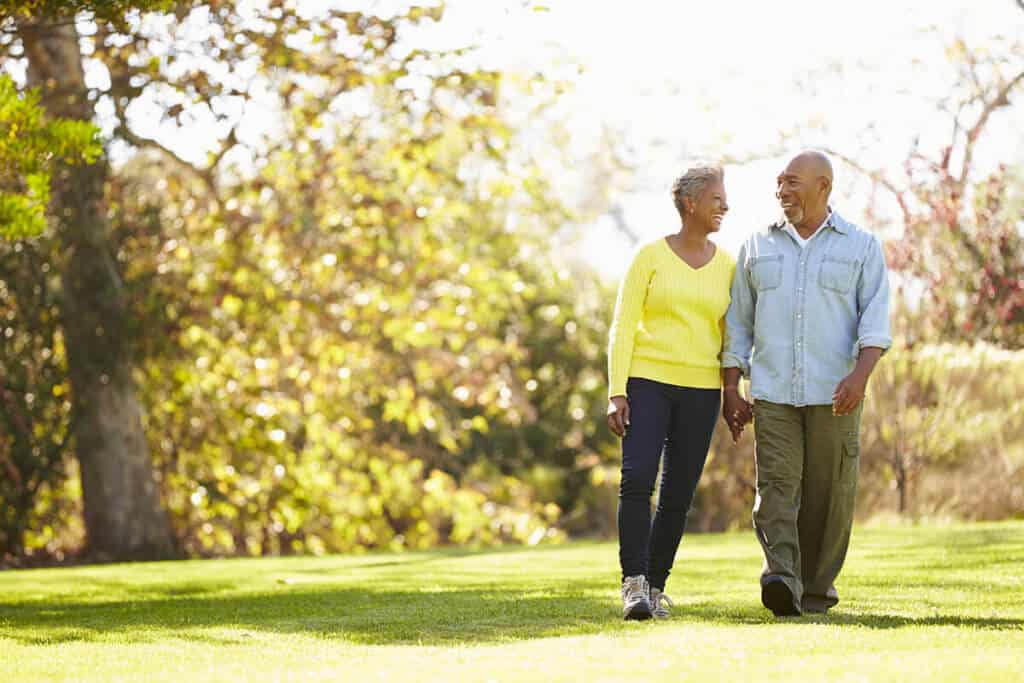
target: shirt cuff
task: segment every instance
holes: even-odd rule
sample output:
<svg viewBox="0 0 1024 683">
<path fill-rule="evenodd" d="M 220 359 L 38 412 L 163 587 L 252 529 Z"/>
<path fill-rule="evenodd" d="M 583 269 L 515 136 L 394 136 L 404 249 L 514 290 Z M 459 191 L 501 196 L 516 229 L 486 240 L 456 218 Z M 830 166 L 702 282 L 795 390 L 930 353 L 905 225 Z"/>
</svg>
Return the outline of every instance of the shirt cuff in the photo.
<svg viewBox="0 0 1024 683">
<path fill-rule="evenodd" d="M 866 336 L 857 340 L 853 348 L 853 354 L 854 358 L 858 358 L 862 349 L 870 347 L 881 349 L 883 357 L 887 353 L 892 344 L 892 337 L 878 336 Z"/>
<path fill-rule="evenodd" d="M 729 352 L 722 352 L 722 368 L 740 368 L 743 377 L 749 379 L 750 371 L 749 363 L 746 362 L 737 355 Z"/>
</svg>

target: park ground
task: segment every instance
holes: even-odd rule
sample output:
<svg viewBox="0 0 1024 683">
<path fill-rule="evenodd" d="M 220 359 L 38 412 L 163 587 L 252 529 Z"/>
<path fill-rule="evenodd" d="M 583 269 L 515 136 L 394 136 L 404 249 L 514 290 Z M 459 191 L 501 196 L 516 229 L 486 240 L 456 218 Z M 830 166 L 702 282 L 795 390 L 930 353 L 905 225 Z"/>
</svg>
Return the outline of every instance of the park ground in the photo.
<svg viewBox="0 0 1024 683">
<path fill-rule="evenodd" d="M 842 602 L 826 616 L 775 619 L 760 606 L 757 584 L 761 555 L 751 532 L 685 537 L 667 590 L 677 605 L 668 621 L 623 623 L 618 608 L 616 545 L 580 541 L 558 546 L 339 556 L 146 563 L 0 572 L 0 681 L 615 681 L 619 680 L 666 681 L 1024 681 L 1024 520 L 1004 523 L 857 527 L 839 588 Z"/>
</svg>

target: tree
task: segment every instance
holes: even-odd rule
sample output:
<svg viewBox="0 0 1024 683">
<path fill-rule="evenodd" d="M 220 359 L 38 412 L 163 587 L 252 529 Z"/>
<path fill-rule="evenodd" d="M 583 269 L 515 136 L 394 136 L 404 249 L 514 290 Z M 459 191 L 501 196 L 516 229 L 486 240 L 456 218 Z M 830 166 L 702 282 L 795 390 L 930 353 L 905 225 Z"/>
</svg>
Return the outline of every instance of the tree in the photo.
<svg viewBox="0 0 1024 683">
<path fill-rule="evenodd" d="M 180 545 L 189 554 L 307 552 L 365 547 L 418 547 L 442 542 L 487 543 L 513 539 L 535 542 L 558 535 L 552 525 L 611 441 L 602 424 L 589 419 L 603 406 L 603 332 L 604 302 L 591 275 L 565 270 L 543 256 L 545 239 L 567 216 L 535 164 L 523 155 L 504 103 L 515 81 L 473 65 L 461 52 L 424 51 L 403 40 L 409 28 L 441 18 L 441 9 L 412 7 L 391 16 L 335 11 L 306 16 L 287 3 L 267 1 L 241 12 L 233 3 L 209 2 L 161 19 L 98 25 L 83 48 L 110 79 L 90 99 L 112 113 L 113 141 L 138 153 L 105 180 L 108 244 L 123 293 L 127 350 L 138 371 L 150 450 Z M 139 101 L 157 102 L 169 127 L 205 117 L 222 133 L 200 160 L 134 126 L 129 111 Z M 280 132 L 255 136 L 245 113 L 250 106 L 276 112 Z M 527 89 L 546 92 L 551 85 L 532 78 Z"/>
<path fill-rule="evenodd" d="M 80 465 L 88 542 L 93 555 L 115 559 L 160 558 L 175 554 L 169 522 L 161 506 L 142 424 L 142 413 L 132 375 L 133 366 L 128 342 L 124 290 L 113 259 L 103 191 L 109 168 L 104 159 L 88 165 L 62 165 L 56 170 L 50 207 L 62 253 L 55 267 L 62 283 L 58 304 L 71 393 L 74 446 Z M 3 30 L 15 33 L 27 62 L 27 85 L 38 93 L 38 103 L 50 117 L 76 125 L 78 133 L 91 124 L 96 114 L 85 81 L 75 14 L 78 10 L 94 10 L 96 18 L 119 17 L 125 10 L 167 3 L 139 2 L 61 3 L 55 2 L 4 3 Z M 36 180 L 30 188 L 40 198 L 46 185 Z"/>
<path fill-rule="evenodd" d="M 1024 195 L 1021 168 L 1005 161 L 989 171 L 979 168 L 977 152 L 995 120 L 1017 104 L 1024 87 L 1023 42 L 995 40 L 981 49 L 957 38 L 947 48 L 946 53 L 958 72 L 940 109 L 949 115 L 949 141 L 935 149 L 926 149 L 915 139 L 898 174 L 865 166 L 853 155 L 837 150 L 828 150 L 870 179 L 878 191 L 895 199 L 902 236 L 887 242 L 887 259 L 891 268 L 900 275 L 898 291 L 924 292 L 906 332 L 910 343 L 940 339 L 948 341 L 984 341 L 1012 348 L 1024 348 L 1024 239 L 1019 220 Z"/>
</svg>

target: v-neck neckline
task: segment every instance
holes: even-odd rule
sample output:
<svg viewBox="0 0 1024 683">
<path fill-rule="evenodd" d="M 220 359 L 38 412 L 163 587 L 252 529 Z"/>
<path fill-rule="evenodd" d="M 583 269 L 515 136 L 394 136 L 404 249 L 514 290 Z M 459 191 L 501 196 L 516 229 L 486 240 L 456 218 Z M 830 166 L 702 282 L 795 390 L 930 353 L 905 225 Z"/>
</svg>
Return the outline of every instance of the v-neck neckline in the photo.
<svg viewBox="0 0 1024 683">
<path fill-rule="evenodd" d="M 719 247 L 712 242 L 711 243 L 714 249 L 711 257 L 704 263 L 698 267 L 694 266 L 674 250 L 668 240 L 668 236 L 662 237 L 662 243 L 674 259 L 688 267 L 691 270 L 695 272 L 702 270 L 711 264 L 719 254 Z"/>
</svg>

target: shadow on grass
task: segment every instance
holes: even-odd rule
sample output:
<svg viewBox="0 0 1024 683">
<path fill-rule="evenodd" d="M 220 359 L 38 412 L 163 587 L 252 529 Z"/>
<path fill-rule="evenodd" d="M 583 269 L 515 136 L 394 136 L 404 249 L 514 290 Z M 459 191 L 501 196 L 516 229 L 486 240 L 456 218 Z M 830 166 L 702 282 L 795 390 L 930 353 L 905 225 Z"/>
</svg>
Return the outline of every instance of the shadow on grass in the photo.
<svg viewBox="0 0 1024 683">
<path fill-rule="evenodd" d="M 246 644 L 260 634 L 303 634 L 373 645 L 442 645 L 460 643 L 490 643 L 658 627 L 662 624 L 625 623 L 619 618 L 613 590 L 605 590 L 607 597 L 578 594 L 515 593 L 484 589 L 421 592 L 343 588 L 312 590 L 285 587 L 278 593 L 238 596 L 163 598 L 102 603 L 0 605 L 0 636 L 31 646 L 81 641 L 113 640 L 140 643 L 174 639 L 225 646 Z M 705 602 L 678 605 L 669 624 L 739 626 L 824 624 L 883 629 L 953 626 L 987 630 L 1024 630 L 1024 620 L 944 614 L 916 617 L 889 614 L 834 611 L 827 616 L 775 619 L 755 602 L 734 600 L 724 604 Z M 588 593 L 596 587 L 584 586 Z"/>
<path fill-rule="evenodd" d="M 612 590 L 606 599 L 566 594 L 513 593 L 483 588 L 432 592 L 377 590 L 370 588 L 333 588 L 319 591 L 283 586 L 280 592 L 260 595 L 148 599 L 143 601 L 52 603 L 30 603 L 0 607 L 0 636 L 26 644 L 50 644 L 115 638 L 120 641 L 145 642 L 171 639 L 239 645 L 258 633 L 305 634 L 369 644 L 448 644 L 458 642 L 496 642 L 603 631 L 618 624 Z M 211 627 L 237 631 L 209 633 Z"/>
<path fill-rule="evenodd" d="M 302 635 L 374 645 L 446 645 L 462 643 L 492 643 L 599 633 L 611 634 L 663 627 L 788 627 L 810 625 L 875 629 L 950 627 L 995 631 L 1024 630 L 1024 619 L 956 613 L 959 604 L 941 602 L 941 589 L 957 589 L 1001 599 L 1017 586 L 983 580 L 984 574 L 964 580 L 950 579 L 931 567 L 945 562 L 947 553 L 961 567 L 998 559 L 1022 557 L 1019 529 L 932 535 L 894 549 L 886 542 L 867 549 L 876 574 L 847 575 L 846 586 L 857 585 L 856 594 L 875 604 L 844 602 L 829 615 L 776 619 L 760 606 L 755 568 L 747 568 L 750 558 L 725 556 L 677 561 L 677 570 L 693 589 L 689 596 L 671 590 L 679 603 L 667 624 L 622 622 L 613 572 L 606 575 L 547 577 L 542 571 L 565 560 L 547 555 L 562 549 L 442 550 L 403 556 L 369 556 L 362 560 L 311 560 L 302 567 L 283 563 L 267 570 L 242 562 L 230 580 L 212 575 L 174 579 L 171 562 L 158 568 L 168 572 L 155 582 L 99 577 L 79 578 L 96 597 L 24 599 L 13 603 L 0 594 L 0 637 L 31 646 L 94 641 L 141 643 L 174 640 L 228 647 L 275 635 Z M 500 563 L 433 566 L 434 561 L 473 556 L 489 562 L 496 555 L 517 555 L 521 553 L 541 554 L 500 567 Z M 916 571 L 893 574 L 884 568 L 903 562 L 913 563 Z M 922 610 L 921 596 L 933 596 L 937 602 Z M 871 556 L 894 554 L 888 563 Z M 525 566 L 535 567 L 540 573 L 523 574 Z M 936 572 L 932 582 L 920 572 Z M 295 580 L 274 580 L 284 573 Z"/>
</svg>

